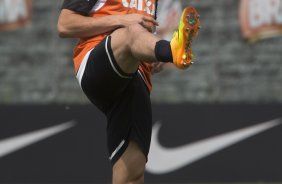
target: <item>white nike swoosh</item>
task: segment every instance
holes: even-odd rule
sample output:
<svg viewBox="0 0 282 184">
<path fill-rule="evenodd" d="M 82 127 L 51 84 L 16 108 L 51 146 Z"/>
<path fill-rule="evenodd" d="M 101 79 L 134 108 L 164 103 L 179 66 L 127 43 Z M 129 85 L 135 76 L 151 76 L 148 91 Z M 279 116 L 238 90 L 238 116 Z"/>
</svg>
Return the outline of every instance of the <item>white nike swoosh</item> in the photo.
<svg viewBox="0 0 282 184">
<path fill-rule="evenodd" d="M 148 161 L 146 169 L 149 173 L 156 174 L 163 174 L 171 172 L 181 168 L 201 159 L 221 150 L 237 143 L 257 134 L 265 131 L 281 124 L 281 120 L 279 119 L 274 120 L 262 123 L 252 126 L 233 131 L 198 141 L 183 146 L 172 148 L 166 148 L 160 145 L 158 139 L 158 135 L 161 125 L 160 121 L 156 123 L 153 128 L 150 152 L 148 156 Z"/>
<path fill-rule="evenodd" d="M 19 135 L 2 140 L 0 140 L 0 158 L 26 147 L 37 142 L 52 136 L 68 129 L 72 127 L 76 124 L 73 120 L 69 122 L 63 123 L 62 124 L 46 128 Z"/>
</svg>

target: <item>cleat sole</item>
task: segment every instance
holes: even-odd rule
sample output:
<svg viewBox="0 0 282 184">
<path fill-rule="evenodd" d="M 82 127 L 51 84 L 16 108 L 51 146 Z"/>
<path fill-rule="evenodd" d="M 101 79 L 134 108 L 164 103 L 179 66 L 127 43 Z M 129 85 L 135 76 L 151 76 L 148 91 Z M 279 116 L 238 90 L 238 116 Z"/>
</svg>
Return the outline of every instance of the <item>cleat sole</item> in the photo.
<svg viewBox="0 0 282 184">
<path fill-rule="evenodd" d="M 176 32 L 174 37 L 172 46 L 175 50 L 174 54 L 173 55 L 173 61 L 176 66 L 181 69 L 184 69 L 189 67 L 192 63 L 193 56 L 192 51 L 192 42 L 197 35 L 200 28 L 200 21 L 199 19 L 200 17 L 198 13 L 194 7 L 188 7 L 186 8 L 185 8 L 182 14 L 180 22 L 178 31 Z"/>
</svg>

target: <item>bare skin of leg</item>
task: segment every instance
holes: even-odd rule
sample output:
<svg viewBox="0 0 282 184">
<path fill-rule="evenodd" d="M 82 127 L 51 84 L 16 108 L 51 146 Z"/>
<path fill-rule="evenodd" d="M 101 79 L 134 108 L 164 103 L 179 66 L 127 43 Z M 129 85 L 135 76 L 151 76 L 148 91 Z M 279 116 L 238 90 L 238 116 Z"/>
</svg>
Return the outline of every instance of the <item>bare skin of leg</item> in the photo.
<svg viewBox="0 0 282 184">
<path fill-rule="evenodd" d="M 114 56 L 118 64 L 125 73 L 132 73 L 136 71 L 140 62 L 139 61 L 152 63 L 153 62 L 157 62 L 155 55 L 155 47 L 156 43 L 161 39 L 149 32 L 144 27 L 139 24 L 135 24 L 128 27 L 115 30 L 111 35 L 111 44 Z"/>
<path fill-rule="evenodd" d="M 146 159 L 144 155 L 137 144 L 135 142 L 131 141 L 130 142 L 128 146 L 128 147 L 124 153 L 118 161 L 114 164 L 113 169 L 113 184 L 144 184 L 144 175 L 145 169 Z"/>
</svg>

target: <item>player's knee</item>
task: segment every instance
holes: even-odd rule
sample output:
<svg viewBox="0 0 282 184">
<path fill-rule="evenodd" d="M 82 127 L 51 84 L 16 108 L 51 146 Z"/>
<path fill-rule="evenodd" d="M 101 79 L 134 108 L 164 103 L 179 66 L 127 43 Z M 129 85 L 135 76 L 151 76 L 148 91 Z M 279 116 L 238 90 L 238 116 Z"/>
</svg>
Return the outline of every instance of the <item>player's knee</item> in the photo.
<svg viewBox="0 0 282 184">
<path fill-rule="evenodd" d="M 129 183 L 136 183 L 134 182 L 138 183 L 138 181 L 140 181 L 144 180 L 144 170 L 140 168 L 134 168 L 136 169 L 132 169 L 130 172 L 129 170 L 128 177 L 127 181 L 129 181 Z"/>
<path fill-rule="evenodd" d="M 140 33 L 146 31 L 146 29 L 142 26 L 139 24 L 133 24 L 127 27 L 127 33 L 128 37 L 132 40 L 130 41 L 134 41 L 135 38 L 139 36 Z"/>
<path fill-rule="evenodd" d="M 113 174 L 113 183 L 116 184 L 135 184 L 143 183 L 144 181 L 144 170 L 143 170 L 139 167 L 134 166 L 136 167 L 134 168 L 128 168 L 125 170 L 118 168 L 116 168 L 115 172 Z"/>
<path fill-rule="evenodd" d="M 132 161 L 129 163 L 128 164 L 128 175 L 127 181 L 134 183 L 143 179 L 144 179 L 145 166 L 145 162 L 146 162 L 142 153 L 141 152 L 137 152 L 139 153 L 133 155 Z"/>
</svg>

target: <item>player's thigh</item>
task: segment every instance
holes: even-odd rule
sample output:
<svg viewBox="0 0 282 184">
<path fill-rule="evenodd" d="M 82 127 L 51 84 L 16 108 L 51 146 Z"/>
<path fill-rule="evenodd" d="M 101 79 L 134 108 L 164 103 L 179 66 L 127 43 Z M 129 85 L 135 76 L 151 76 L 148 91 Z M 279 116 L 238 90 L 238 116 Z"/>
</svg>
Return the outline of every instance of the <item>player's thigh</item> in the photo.
<svg viewBox="0 0 282 184">
<path fill-rule="evenodd" d="M 145 166 L 146 162 L 146 158 L 144 154 L 141 150 L 137 143 L 133 142 L 135 141 L 130 141 L 130 142 L 127 148 L 124 153 L 113 166 L 113 180 L 118 182 L 116 183 L 122 182 L 139 181 L 144 179 Z"/>
</svg>

